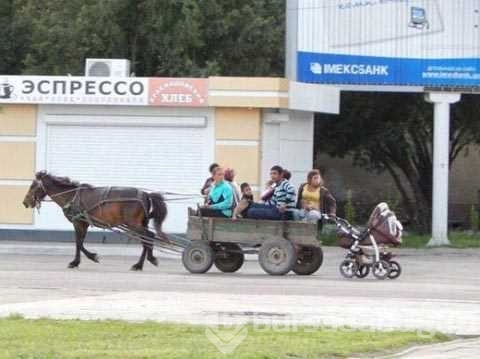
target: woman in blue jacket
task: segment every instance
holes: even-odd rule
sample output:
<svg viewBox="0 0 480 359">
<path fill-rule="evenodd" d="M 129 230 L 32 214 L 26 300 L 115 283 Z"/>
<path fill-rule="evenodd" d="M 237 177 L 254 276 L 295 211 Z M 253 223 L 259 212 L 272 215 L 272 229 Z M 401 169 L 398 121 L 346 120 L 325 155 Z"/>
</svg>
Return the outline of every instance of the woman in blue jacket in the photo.
<svg viewBox="0 0 480 359">
<path fill-rule="evenodd" d="M 231 185 L 224 180 L 224 170 L 221 166 L 214 169 L 212 186 L 209 192 L 207 204 L 200 208 L 201 214 L 202 216 L 211 217 L 224 217 L 229 218 L 232 216 L 233 198 L 233 190 Z"/>
</svg>

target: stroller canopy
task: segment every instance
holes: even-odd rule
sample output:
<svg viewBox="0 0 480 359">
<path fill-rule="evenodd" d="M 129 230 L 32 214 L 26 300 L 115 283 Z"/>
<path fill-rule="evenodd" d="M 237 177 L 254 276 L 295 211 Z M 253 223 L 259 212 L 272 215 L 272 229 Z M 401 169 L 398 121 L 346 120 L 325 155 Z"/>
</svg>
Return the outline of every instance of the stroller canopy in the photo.
<svg viewBox="0 0 480 359">
<path fill-rule="evenodd" d="M 367 225 L 370 231 L 370 234 L 373 236 L 377 243 L 397 246 L 401 244 L 402 240 L 402 234 L 403 228 L 401 224 L 398 220 L 394 212 L 390 210 L 386 203 L 382 202 L 375 207 L 371 214 Z"/>
</svg>

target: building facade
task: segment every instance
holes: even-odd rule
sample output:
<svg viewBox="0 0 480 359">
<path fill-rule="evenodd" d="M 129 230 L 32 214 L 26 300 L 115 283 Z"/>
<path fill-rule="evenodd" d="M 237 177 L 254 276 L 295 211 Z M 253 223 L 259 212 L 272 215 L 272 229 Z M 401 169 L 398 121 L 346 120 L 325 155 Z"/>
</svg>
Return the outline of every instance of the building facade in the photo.
<svg viewBox="0 0 480 359">
<path fill-rule="evenodd" d="M 9 76 L 2 79 L 0 100 L 0 230 L 72 230 L 71 224 L 64 218 L 60 208 L 49 201 L 44 203 L 40 213 L 23 208 L 22 202 L 36 171 L 44 170 L 97 186 L 133 186 L 150 190 L 196 195 L 208 173 L 209 163 L 216 162 L 236 170 L 238 182 L 249 182 L 257 192 L 262 190 L 272 164 L 281 164 L 293 172 L 293 182 L 298 185 L 313 166 L 313 112 L 337 113 L 339 108 L 339 92 L 335 89 L 294 83 L 282 78 L 245 78 L 211 77 L 206 79 L 156 78 L 118 78 Z M 188 206 L 195 206 L 202 198 L 194 198 L 184 201 L 172 201 L 168 203 L 169 214 L 164 227 L 167 232 L 185 232 Z"/>
</svg>

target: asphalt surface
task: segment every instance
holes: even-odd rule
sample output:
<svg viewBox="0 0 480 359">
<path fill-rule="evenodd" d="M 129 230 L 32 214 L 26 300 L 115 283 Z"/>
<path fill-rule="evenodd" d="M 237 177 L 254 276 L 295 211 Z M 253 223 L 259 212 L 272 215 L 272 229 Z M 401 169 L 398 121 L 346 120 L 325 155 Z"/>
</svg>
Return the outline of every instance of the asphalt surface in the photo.
<svg viewBox="0 0 480 359">
<path fill-rule="evenodd" d="M 171 255 L 165 256 L 158 252 L 159 266 L 155 267 L 146 262 L 143 272 L 133 272 L 129 270 L 140 254 L 140 246 L 135 244 L 93 244 L 86 247 L 101 255 L 101 263 L 94 263 L 83 257 L 79 269 L 67 269 L 67 264 L 73 259 L 74 243 L 41 243 L 0 241 L 0 317 L 19 313 L 32 318 L 38 317 L 96 319 L 152 320 L 212 325 L 219 323 L 244 323 L 248 322 L 339 326 L 367 327 L 375 330 L 402 329 L 418 330 L 419 335 L 428 335 L 436 331 L 457 335 L 480 336 L 480 249 L 426 249 L 422 250 L 402 249 L 396 251 L 404 272 L 398 279 L 380 281 L 371 276 L 364 279 L 344 280 L 337 269 L 343 257 L 343 250 L 336 248 L 325 248 L 324 265 L 313 276 L 299 276 L 292 274 L 281 277 L 269 276 L 263 272 L 254 256 L 250 256 L 239 272 L 225 275 L 214 268 L 207 274 L 192 275 L 183 268 L 180 258 Z M 480 357 L 480 345 L 471 349 Z"/>
</svg>

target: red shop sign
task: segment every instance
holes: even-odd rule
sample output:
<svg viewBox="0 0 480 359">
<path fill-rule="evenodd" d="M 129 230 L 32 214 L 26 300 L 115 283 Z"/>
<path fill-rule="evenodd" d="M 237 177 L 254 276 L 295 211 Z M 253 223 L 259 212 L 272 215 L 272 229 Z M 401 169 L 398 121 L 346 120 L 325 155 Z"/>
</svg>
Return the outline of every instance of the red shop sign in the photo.
<svg viewBox="0 0 480 359">
<path fill-rule="evenodd" d="M 156 106 L 169 106 L 192 107 L 202 107 L 208 105 L 207 99 L 208 95 L 208 79 L 178 78 L 149 78 L 149 105 Z"/>
</svg>

